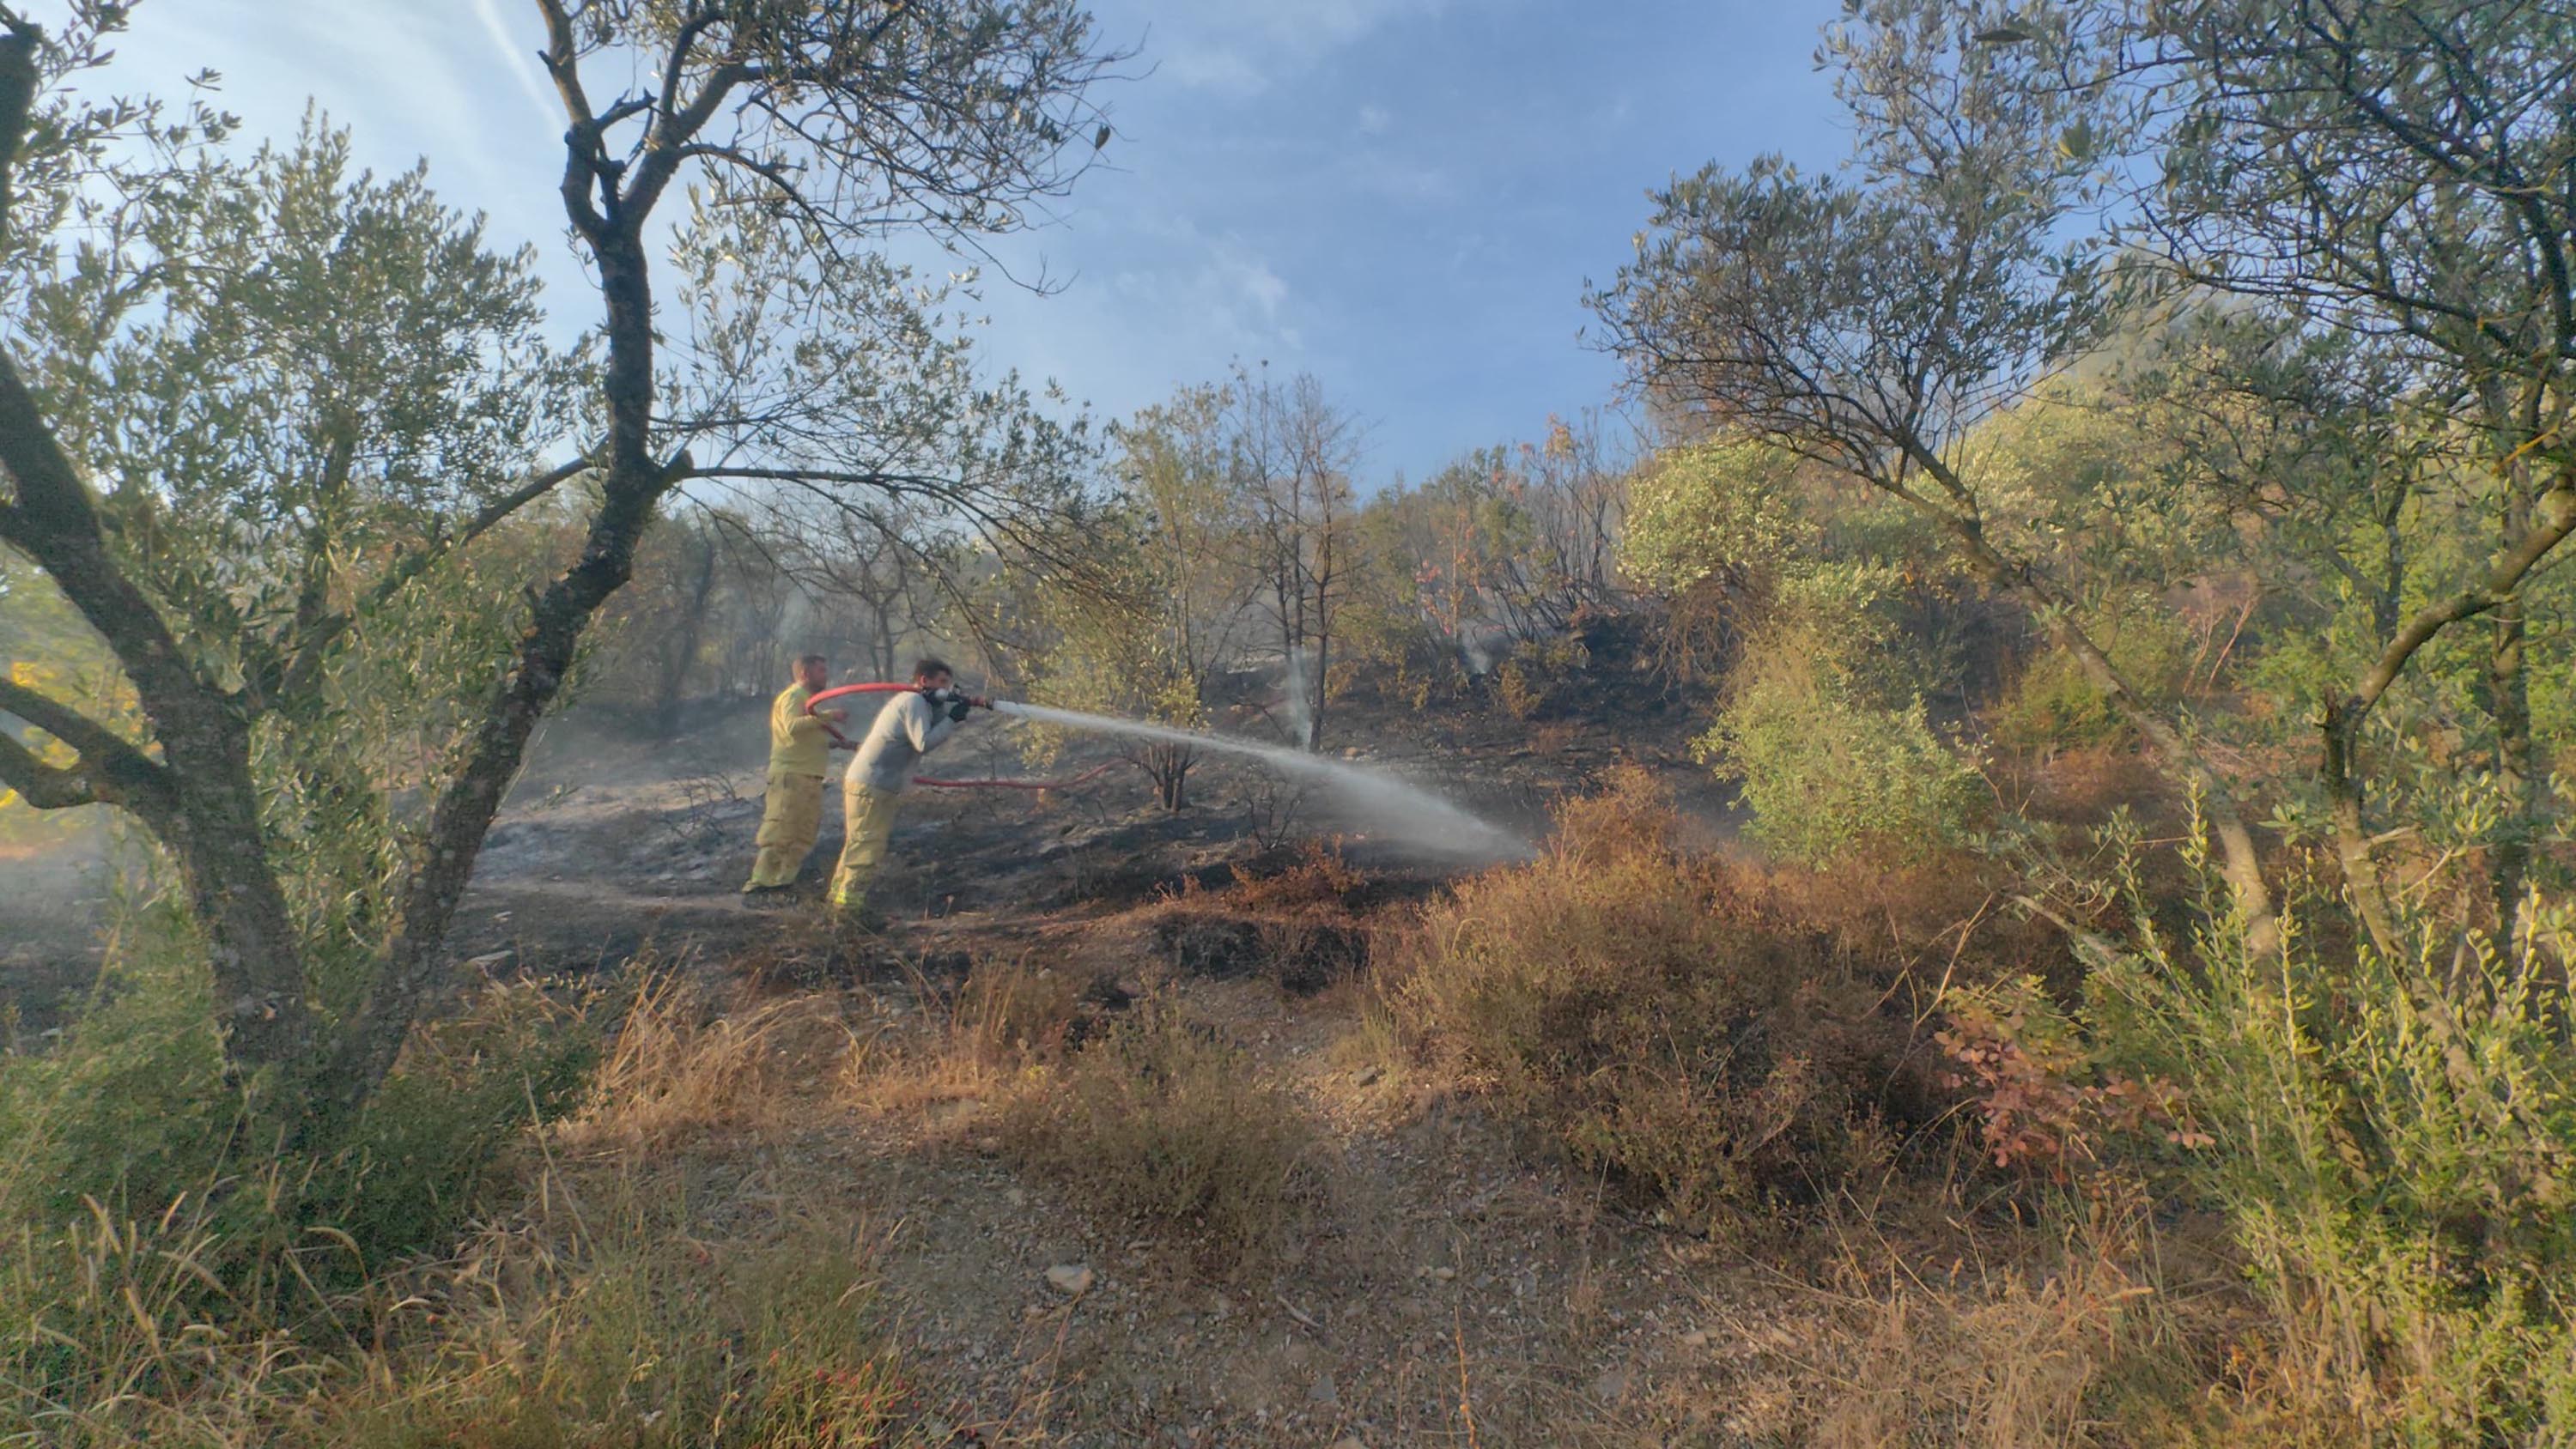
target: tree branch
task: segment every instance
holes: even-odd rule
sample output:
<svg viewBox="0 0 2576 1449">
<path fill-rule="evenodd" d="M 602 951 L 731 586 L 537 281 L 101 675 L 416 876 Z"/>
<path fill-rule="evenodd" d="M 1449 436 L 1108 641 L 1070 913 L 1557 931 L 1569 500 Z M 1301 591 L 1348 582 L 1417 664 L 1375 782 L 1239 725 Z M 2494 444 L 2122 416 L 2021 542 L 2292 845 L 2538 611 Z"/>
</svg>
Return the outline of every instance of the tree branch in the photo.
<svg viewBox="0 0 2576 1449">
<path fill-rule="evenodd" d="M 400 555 L 354 607 L 315 618 L 297 630 L 294 658 L 268 682 L 277 697 L 295 697 L 311 684 L 329 646 L 348 631 L 362 613 L 387 603 L 438 561 L 461 550 L 523 508 L 593 465 L 586 455 L 546 471 L 510 493 L 488 502 L 459 532 L 434 538 Z"/>
<path fill-rule="evenodd" d="M 88 775 L 78 769 L 47 766 L 22 744 L 0 732 L 0 785 L 16 793 L 31 808 L 48 811 L 101 803 Z"/>
<path fill-rule="evenodd" d="M 559 189 L 570 223 L 586 238 L 594 242 L 607 230 L 607 219 L 591 199 L 591 183 L 605 159 L 598 133 L 598 123 L 580 79 L 578 67 L 579 49 L 571 20 L 559 0 L 537 0 L 548 30 L 548 48 L 539 55 L 565 106 L 569 124 L 566 136 L 566 163 Z"/>
<path fill-rule="evenodd" d="M 2349 696 L 2346 706 L 2356 717 L 2374 707 L 2402 673 L 2414 654 L 2448 626 L 2490 611 L 2505 601 L 2531 572 L 2576 529 L 2576 467 L 2564 471 L 2539 501 L 2543 519 L 2495 563 L 2486 578 L 2470 589 L 2419 611 L 2386 647 Z"/>
<path fill-rule="evenodd" d="M 35 55 L 40 36 L 35 26 L 5 12 L 0 12 L 0 22 L 5 22 L 6 34 L 0 34 L 0 237 L 7 234 L 13 197 L 14 167 L 27 130 L 40 79 Z"/>
<path fill-rule="evenodd" d="M 112 803 L 128 806 L 159 835 L 168 824 L 173 789 L 167 768 L 103 724 L 38 691 L 0 675 L 0 712 L 19 717 L 71 747 L 79 758 L 70 767 L 49 767 L 18 741 L 0 734 L 9 752 L 0 752 L 0 777 L 40 809 L 91 803 Z"/>
</svg>

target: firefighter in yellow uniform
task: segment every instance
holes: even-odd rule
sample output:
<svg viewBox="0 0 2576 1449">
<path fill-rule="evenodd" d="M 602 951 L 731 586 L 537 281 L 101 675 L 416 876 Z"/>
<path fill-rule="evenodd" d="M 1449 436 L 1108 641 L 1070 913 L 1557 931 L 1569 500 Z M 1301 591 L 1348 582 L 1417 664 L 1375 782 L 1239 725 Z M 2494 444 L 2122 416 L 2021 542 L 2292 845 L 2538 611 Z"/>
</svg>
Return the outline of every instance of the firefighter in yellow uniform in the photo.
<svg viewBox="0 0 2576 1449">
<path fill-rule="evenodd" d="M 895 695 L 882 709 L 844 776 L 846 840 L 827 898 L 836 919 L 869 930 L 883 929 L 883 917 L 866 905 L 868 889 L 884 861 L 901 799 L 922 757 L 939 747 L 963 721 L 971 707 L 990 707 L 986 701 L 957 693 L 951 668 L 938 658 L 925 658 L 915 663 L 912 691 Z"/>
<path fill-rule="evenodd" d="M 828 752 L 833 742 L 831 726 L 846 720 L 845 710 L 807 711 L 811 697 L 826 686 L 829 668 L 823 655 L 804 655 L 795 662 L 795 681 L 775 698 L 770 714 L 771 749 L 768 763 L 764 814 L 756 839 L 758 851 L 750 879 L 742 889 L 746 897 L 784 890 L 793 884 L 802 862 L 817 840 L 821 819 L 823 784 L 828 771 Z"/>
</svg>

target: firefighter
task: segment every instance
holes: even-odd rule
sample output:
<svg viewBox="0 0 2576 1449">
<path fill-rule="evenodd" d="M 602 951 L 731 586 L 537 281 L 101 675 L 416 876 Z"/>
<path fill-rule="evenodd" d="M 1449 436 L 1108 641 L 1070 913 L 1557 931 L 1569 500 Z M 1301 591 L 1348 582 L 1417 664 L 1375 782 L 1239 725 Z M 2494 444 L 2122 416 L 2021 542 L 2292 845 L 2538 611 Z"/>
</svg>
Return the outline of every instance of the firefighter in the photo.
<svg viewBox="0 0 2576 1449">
<path fill-rule="evenodd" d="M 957 693 L 952 669 L 941 659 L 926 657 L 915 662 L 911 691 L 895 695 L 882 709 L 844 776 L 846 842 L 830 887 L 829 902 L 836 918 L 868 930 L 883 929 L 883 917 L 866 906 L 867 891 L 883 862 L 901 796 L 911 782 L 921 758 L 940 746 L 961 725 L 971 707 L 990 707 L 987 701 Z"/>
<path fill-rule="evenodd" d="M 828 666 L 825 656 L 810 653 L 795 660 L 795 681 L 775 698 L 770 713 L 771 750 L 768 763 L 764 815 L 756 837 L 757 853 L 751 877 L 741 891 L 747 898 L 788 890 L 819 834 L 823 788 L 835 726 L 848 718 L 843 710 L 808 711 L 809 700 L 828 683 Z"/>
</svg>

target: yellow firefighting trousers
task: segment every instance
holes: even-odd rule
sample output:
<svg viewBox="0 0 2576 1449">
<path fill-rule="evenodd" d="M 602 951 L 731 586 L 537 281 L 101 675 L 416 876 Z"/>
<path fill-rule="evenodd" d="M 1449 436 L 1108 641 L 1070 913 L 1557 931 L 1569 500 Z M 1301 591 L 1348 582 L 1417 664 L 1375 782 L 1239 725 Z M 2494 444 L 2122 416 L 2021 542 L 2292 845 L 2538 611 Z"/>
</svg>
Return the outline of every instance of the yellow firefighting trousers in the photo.
<svg viewBox="0 0 2576 1449">
<path fill-rule="evenodd" d="M 851 912 L 863 906 L 869 886 L 886 856 L 888 841 L 895 825 L 900 796 L 878 791 L 856 781 L 855 773 L 844 789 L 846 842 L 831 884 L 829 902 L 836 911 Z"/>
<path fill-rule="evenodd" d="M 751 877 L 744 890 L 792 884 L 803 860 L 817 840 L 821 819 L 823 777 L 791 771 L 772 771 L 767 778 L 764 815 L 756 837 L 757 855 Z"/>
</svg>

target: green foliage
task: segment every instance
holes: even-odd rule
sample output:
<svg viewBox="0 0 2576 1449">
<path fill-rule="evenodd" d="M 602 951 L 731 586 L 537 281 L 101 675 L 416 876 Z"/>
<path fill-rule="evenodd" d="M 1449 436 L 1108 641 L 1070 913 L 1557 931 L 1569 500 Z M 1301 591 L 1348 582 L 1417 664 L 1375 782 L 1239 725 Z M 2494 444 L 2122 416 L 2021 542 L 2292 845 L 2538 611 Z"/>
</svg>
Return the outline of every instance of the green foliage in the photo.
<svg viewBox="0 0 2576 1449">
<path fill-rule="evenodd" d="M 240 1097 L 226 1087 L 208 974 L 190 966 L 184 926 L 162 910 L 128 922 L 101 987 L 103 998 L 71 1024 L 62 1043 L 45 1053 L 0 1055 L 0 1136 L 16 1145 L 0 1172 L 0 1223 L 58 1225 L 79 1216 L 84 1198 L 150 1211 L 182 1198 L 224 1174 L 226 1150 L 248 1125 L 240 1120 Z M 130 943 L 160 933 L 162 949 L 137 952 Z"/>
<path fill-rule="evenodd" d="M 513 1175 L 512 1149 L 528 1131 L 568 1114 L 577 1106 L 601 1055 L 601 1018 L 613 1014 L 601 999 L 567 1007 L 533 986 L 495 986 L 461 1015 L 428 1026 L 409 1045 L 403 1064 L 362 1110 L 362 1114 L 305 1186 L 296 1209 L 302 1219 L 343 1233 L 365 1264 L 443 1248 Z"/>
<path fill-rule="evenodd" d="M 1998 744 L 2031 750 L 2129 740 L 2134 733 L 2070 652 L 2052 644 L 2030 661 L 1997 703 L 1988 722 Z M 2150 601 L 2086 621 L 2085 631 L 2146 703 L 2162 709 L 2184 694 L 2194 656 L 2191 641 L 2177 620 Z"/>
<path fill-rule="evenodd" d="M 0 1056 L 0 1126 L 16 1149 L 0 1176 L 0 1230 L 46 1241 L 99 1211 L 119 1217 L 186 1208 L 210 1235 L 198 1258 L 209 1288 L 238 1299 L 280 1286 L 268 1255 L 319 1232 L 340 1249 L 301 1275 L 339 1285 L 414 1254 L 443 1249 L 506 1173 L 507 1150 L 529 1127 L 569 1112 L 598 1052 L 593 1014 L 557 1006 L 534 988 L 495 988 L 475 1008 L 424 1033 L 376 1099 L 318 1150 L 279 1149 L 280 1124 L 258 1114 L 226 1076 L 202 961 L 164 911 L 128 932 L 168 931 L 153 951 L 121 953 L 102 984 L 103 1002 L 79 1017 L 60 1044 L 46 1054 Z"/>
<path fill-rule="evenodd" d="M 2292 913 L 2278 953 L 2251 957 L 2222 913 L 2223 891 L 2196 836 L 2184 853 L 2202 891 L 2187 940 L 2153 926 L 2155 904 L 2137 867 L 2135 832 L 2115 828 L 2120 890 L 2139 927 L 2126 945 L 2095 939 L 2081 1006 L 2072 1018 L 2028 991 L 2008 1011 L 1981 997 L 1962 1018 L 1988 1081 L 1989 1142 L 2015 1148 L 2000 1155 L 2054 1159 L 2079 1135 L 2093 1172 L 2144 1173 L 2158 1197 L 2222 1214 L 2267 1318 L 2243 1413 L 2253 1425 L 2295 1426 L 2298 1441 L 2419 1445 L 2562 1442 L 2576 1427 L 2576 1150 L 2576 1059 L 2559 1020 L 2576 912 L 2555 903 L 2539 911 L 2534 950 L 2518 961 L 2424 921 L 2394 956 L 2344 946 L 2304 929 L 2326 905 Z M 2007 1083 L 2006 1113 L 1994 1114 L 1996 1082 Z"/>
<path fill-rule="evenodd" d="M 1718 720 L 1693 746 L 1694 756 L 1737 784 L 1754 835 L 1775 851 L 1798 860 L 1823 863 L 1867 850 L 1894 863 L 1912 860 L 1964 837 L 1976 796 L 1977 776 L 1971 762 L 1932 730 L 1919 698 L 1902 694 L 1901 661 L 1891 657 L 1892 632 L 1872 612 L 1880 584 L 1866 571 L 1812 575 L 1791 585 L 1775 618 L 1748 642 L 1731 672 Z"/>
<path fill-rule="evenodd" d="M 531 455 L 574 415 L 573 387 L 584 358 L 546 344 L 532 254 L 491 251 L 481 221 L 441 204 L 419 167 L 390 179 L 355 171 L 348 136 L 311 116 L 295 141 L 247 157 L 191 152 L 185 196 L 152 192 L 102 222 L 99 244 L 21 276 L 10 338 L 60 439 L 95 480 L 118 563 L 176 629 L 195 675 L 243 696 L 266 856 L 287 898 L 311 987 L 327 1019 L 355 1005 L 392 913 L 394 884 L 409 863 L 392 800 L 422 783 L 484 697 L 548 544 L 530 516 L 463 556 L 442 550 L 466 519 L 523 484 Z M 81 629 L 69 645 L 81 668 L 52 678 L 56 697 L 136 736 L 129 685 L 102 667 L 97 638 Z M 44 627 L 50 588 L 0 595 L 0 616 Z"/>
<path fill-rule="evenodd" d="M 1666 451 L 1641 468 L 1631 484 L 1629 513 L 1618 544 L 1622 574 L 1648 591 L 1671 597 L 1712 581 L 1731 588 L 1757 588 L 1784 568 L 1793 569 L 1819 551 L 1823 531 L 1799 503 L 1796 457 L 1754 441 L 1725 441 Z"/>
</svg>

